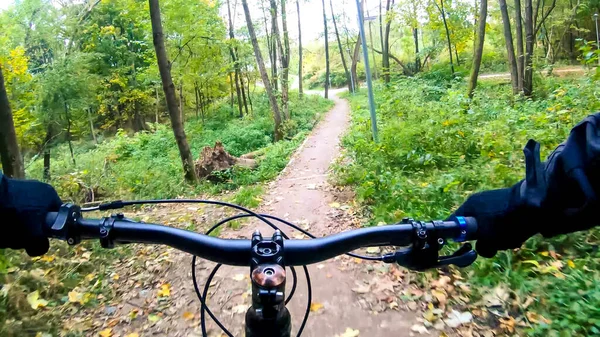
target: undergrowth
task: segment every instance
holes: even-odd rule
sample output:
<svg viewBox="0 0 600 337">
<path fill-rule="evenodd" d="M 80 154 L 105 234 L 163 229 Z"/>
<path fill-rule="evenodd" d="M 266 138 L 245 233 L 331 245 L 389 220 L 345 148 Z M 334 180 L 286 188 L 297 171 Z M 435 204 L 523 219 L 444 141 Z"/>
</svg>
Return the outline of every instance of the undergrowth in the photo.
<svg viewBox="0 0 600 337">
<path fill-rule="evenodd" d="M 352 109 L 352 126 L 343 141 L 347 158 L 334 168 L 339 183 L 354 186 L 357 198 L 370 220 L 367 225 L 395 222 L 406 216 L 422 219 L 444 219 L 471 194 L 477 191 L 510 186 L 524 177 L 523 146 L 530 137 L 540 142 L 544 157 L 566 138 L 571 128 L 587 115 L 600 110 L 600 90 L 597 83 L 586 77 L 568 80 L 549 77 L 536 82 L 535 100 L 511 96 L 510 84 L 482 81 L 472 102 L 465 97 L 466 85 L 460 80 L 440 81 L 441 75 L 430 74 L 419 79 L 398 78 L 387 86 L 380 84 L 376 85 L 377 111 L 380 142 L 376 144 L 372 140 L 366 92 L 348 96 Z M 600 273 L 599 230 L 551 238 L 532 237 L 521 250 L 502 252 L 492 259 L 479 259 L 475 266 L 462 270 L 475 290 L 473 296 L 475 301 L 498 285 L 506 285 L 511 291 L 512 306 L 507 313 L 522 316 L 524 324 L 520 327 L 527 336 L 570 336 L 597 335 L 600 330 Z M 529 298 L 534 301 L 523 308 L 523 302 Z M 534 312 L 538 318 L 534 320 L 528 312 Z"/>
<path fill-rule="evenodd" d="M 254 169 L 236 168 L 220 173 L 221 183 L 215 184 L 206 182 L 193 186 L 184 182 L 181 162 L 172 131 L 168 125 L 154 124 L 151 131 L 137 133 L 132 135 L 122 132 L 98 145 L 75 144 L 75 165 L 72 161 L 66 143 L 52 150 L 51 172 L 52 182 L 64 200 L 79 202 L 113 199 L 169 198 L 185 195 L 216 193 L 272 179 L 286 164 L 290 155 L 316 123 L 319 114 L 325 113 L 333 103 L 318 96 L 306 96 L 301 102 L 293 92 L 290 96 L 290 112 L 293 119 L 285 124 L 286 140 L 273 144 L 273 123 L 267 99 L 262 95 L 253 96 L 254 113 L 239 119 L 226 103 L 204 122 L 200 119 L 188 119 L 185 123 L 185 129 L 192 153 L 196 158 L 204 146 L 214 146 L 216 141 L 221 141 L 228 152 L 235 156 L 259 150 L 258 166 Z M 36 179 L 42 179 L 43 161 L 38 158 L 27 165 L 27 176 Z"/>
</svg>

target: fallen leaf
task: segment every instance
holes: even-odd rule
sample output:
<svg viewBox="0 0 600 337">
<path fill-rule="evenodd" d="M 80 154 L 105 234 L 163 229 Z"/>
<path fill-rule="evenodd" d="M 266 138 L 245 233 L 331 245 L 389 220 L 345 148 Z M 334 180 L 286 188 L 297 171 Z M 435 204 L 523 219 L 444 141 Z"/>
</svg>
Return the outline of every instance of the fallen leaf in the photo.
<svg viewBox="0 0 600 337">
<path fill-rule="evenodd" d="M 312 302 L 310 306 L 310 311 L 312 312 L 316 312 L 323 308 L 324 307 L 323 304 L 316 302 Z"/>
<path fill-rule="evenodd" d="M 36 310 L 41 307 L 45 307 L 48 303 L 49 302 L 39 297 L 39 293 L 37 290 L 27 295 L 27 301 L 34 310 Z"/>
<path fill-rule="evenodd" d="M 431 291 L 432 295 L 437 299 L 440 305 L 445 305 L 447 301 L 447 296 L 443 291 L 435 290 L 435 289 Z"/>
<path fill-rule="evenodd" d="M 369 254 L 380 254 L 381 251 L 380 247 L 370 247 L 366 249 L 366 252 Z"/>
<path fill-rule="evenodd" d="M 168 283 L 164 283 L 166 284 L 161 285 L 161 289 L 157 292 L 157 296 L 162 297 L 169 297 L 170 295 L 170 284 Z"/>
<path fill-rule="evenodd" d="M 99 336 L 104 337 L 110 337 L 114 334 L 112 334 L 112 329 L 110 328 L 106 328 L 108 329 L 105 329 L 99 332 Z"/>
<path fill-rule="evenodd" d="M 237 274 L 232 277 L 232 279 L 236 281 L 240 281 L 244 280 L 245 276 L 245 274 L 240 274 L 242 273 L 238 274 Z"/>
<path fill-rule="evenodd" d="M 473 315 L 469 312 L 461 312 L 454 310 L 453 310 L 448 314 L 448 318 L 444 320 L 445 324 L 452 328 L 456 328 L 462 324 L 466 324 L 471 322 L 473 318 Z"/>
<path fill-rule="evenodd" d="M 389 303 L 388 306 L 391 309 L 395 309 L 399 307 L 399 304 L 395 301 L 393 301 Z"/>
<path fill-rule="evenodd" d="M 117 280 L 119 280 L 119 274 L 115 273 L 114 275 L 113 273 L 112 279 L 116 281 Z"/>
<path fill-rule="evenodd" d="M 45 255 L 41 257 L 40 260 L 46 262 L 50 262 L 54 261 L 56 257 L 53 255 Z"/>
<path fill-rule="evenodd" d="M 328 205 L 332 208 L 340 208 L 341 205 L 337 202 L 333 202 Z"/>
<path fill-rule="evenodd" d="M 71 303 L 76 303 L 85 304 L 84 299 L 84 294 L 79 292 L 75 290 L 68 292 L 68 301 Z"/>
<path fill-rule="evenodd" d="M 322 269 L 326 266 L 323 264 L 319 264 L 318 266 L 317 264 L 317 269 Z"/>
<path fill-rule="evenodd" d="M 242 314 L 246 313 L 247 309 L 248 309 L 249 305 L 245 304 L 241 304 L 241 305 L 234 306 L 232 309 L 232 312 L 235 314 Z"/>
<path fill-rule="evenodd" d="M 416 332 L 420 334 L 424 334 L 428 333 L 428 332 L 427 328 L 424 325 L 416 324 L 411 327 L 411 331 Z"/>
<path fill-rule="evenodd" d="M 139 337 L 139 334 L 137 332 L 133 332 L 133 333 L 128 334 L 123 337 Z"/>
<path fill-rule="evenodd" d="M 359 330 L 357 330 L 350 328 L 346 328 L 346 331 L 340 335 L 334 335 L 337 337 L 355 337 L 359 336 Z"/>
<path fill-rule="evenodd" d="M 149 316 L 148 314 L 148 320 L 153 323 L 154 323 L 160 320 L 162 318 L 158 315 L 154 314 L 150 314 Z"/>
<path fill-rule="evenodd" d="M 364 285 L 359 285 L 358 287 L 354 288 L 352 288 L 352 292 L 353 291 L 360 294 L 364 294 L 370 292 L 370 285 L 366 285 L 362 284 Z"/>
<path fill-rule="evenodd" d="M 567 263 L 567 265 L 571 268 L 575 268 L 575 265 L 573 261 L 572 260 L 568 260 Z"/>
<path fill-rule="evenodd" d="M 394 291 L 394 287 L 396 283 L 388 278 L 381 278 L 383 279 L 372 280 L 372 284 L 375 284 L 375 287 L 374 292 L 378 293 L 387 290 L 393 293 Z"/>
<path fill-rule="evenodd" d="M 182 315 L 185 320 L 190 320 L 194 319 L 194 314 L 188 311 L 187 311 L 182 314 L 184 315 Z"/>
<path fill-rule="evenodd" d="M 309 190 L 316 190 L 317 188 L 316 189 L 316 184 L 309 184 L 305 186 L 307 187 L 306 188 Z"/>
</svg>

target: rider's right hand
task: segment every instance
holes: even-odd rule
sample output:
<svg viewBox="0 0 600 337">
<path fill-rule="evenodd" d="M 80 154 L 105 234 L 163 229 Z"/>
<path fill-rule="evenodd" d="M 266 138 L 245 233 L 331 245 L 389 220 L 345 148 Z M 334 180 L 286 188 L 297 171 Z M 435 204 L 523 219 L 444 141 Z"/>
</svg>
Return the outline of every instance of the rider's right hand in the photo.
<svg viewBox="0 0 600 337">
<path fill-rule="evenodd" d="M 62 202 L 54 188 L 47 184 L 33 180 L 19 180 L 6 178 L 0 172 L 0 221 L 3 232 L 0 236 L 0 248 L 25 249 L 30 256 L 39 256 L 45 254 L 49 248 L 49 243 L 43 228 L 47 212 L 57 211 L 60 207 Z"/>
<path fill-rule="evenodd" d="M 539 145 L 531 140 L 525 148 L 526 179 L 507 189 L 495 190 L 474 194 L 453 214 L 457 216 L 471 216 L 476 218 L 478 223 L 478 234 L 477 250 L 483 257 L 493 257 L 498 250 L 517 248 L 531 236 L 540 233 L 547 237 L 587 229 L 600 224 L 600 215 L 598 214 L 600 189 L 600 113 L 588 117 L 572 129 L 569 138 L 550 155 L 546 163 L 541 163 L 539 157 Z"/>
</svg>

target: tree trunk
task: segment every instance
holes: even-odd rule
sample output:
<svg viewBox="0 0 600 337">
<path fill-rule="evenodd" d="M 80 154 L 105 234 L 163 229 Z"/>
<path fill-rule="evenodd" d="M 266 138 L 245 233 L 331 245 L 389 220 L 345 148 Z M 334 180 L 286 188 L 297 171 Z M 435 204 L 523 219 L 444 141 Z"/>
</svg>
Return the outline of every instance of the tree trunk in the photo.
<svg viewBox="0 0 600 337">
<path fill-rule="evenodd" d="M 386 5 L 386 19 L 385 30 L 383 38 L 382 61 L 382 70 L 385 83 L 390 83 L 390 67 L 389 44 L 389 38 L 391 26 L 391 21 L 388 17 L 388 14 L 393 4 L 394 0 L 387 0 Z"/>
<path fill-rule="evenodd" d="M 156 102 L 155 119 L 155 123 L 159 124 L 159 99 L 158 88 L 155 87 Z"/>
<path fill-rule="evenodd" d="M 50 170 L 51 162 L 51 156 L 50 143 L 53 137 L 51 124 L 48 124 L 46 131 L 46 135 L 44 140 L 43 149 L 43 180 L 47 182 L 51 180 Z"/>
<path fill-rule="evenodd" d="M 2 168 L 5 174 L 10 177 L 21 178 L 25 178 L 23 161 L 18 144 L 12 113 L 5 86 L 1 64 L 0 67 L 0 153 Z"/>
<path fill-rule="evenodd" d="M 476 38 L 476 47 L 473 54 L 473 64 L 469 80 L 468 89 L 468 94 L 469 98 L 472 98 L 476 87 L 482 58 L 485 37 L 485 33 L 487 14 L 487 6 L 488 8 L 487 0 L 481 0 L 480 10 L 479 15 L 478 32 Z"/>
<path fill-rule="evenodd" d="M 173 131 L 179 150 L 185 177 L 188 182 L 195 182 L 197 179 L 194 167 L 194 162 L 186 136 L 181 117 L 178 111 L 176 94 L 170 71 L 170 63 L 168 59 L 164 41 L 164 35 L 161 20 L 159 0 L 149 0 L 149 5 L 153 37 L 153 42 L 156 54 L 158 66 L 162 82 Z"/>
<path fill-rule="evenodd" d="M 378 78 L 377 68 L 376 63 L 375 52 L 372 50 L 375 48 L 373 39 L 372 28 L 372 24 L 371 20 L 369 20 L 368 25 L 369 33 L 369 37 L 371 45 L 372 52 L 373 62 L 371 65 L 373 72 L 373 78 L 376 79 Z M 369 11 L 367 7 L 366 12 L 368 17 L 370 17 Z M 337 27 L 336 29 L 336 36 L 337 34 Z M 333 9 L 332 12 L 333 14 Z"/>
<path fill-rule="evenodd" d="M 512 33 L 510 25 L 510 21 L 507 9 L 506 0 L 499 0 L 500 9 L 502 17 L 504 32 L 504 36 L 507 50 L 508 60 L 511 77 L 511 81 L 513 90 L 513 94 L 519 94 L 518 84 L 517 69 L 517 64 L 515 59 L 515 55 L 512 37 Z"/>
<path fill-rule="evenodd" d="M 526 97 L 530 97 L 533 92 L 533 68 L 532 61 L 534 45 L 534 26 L 533 15 L 532 0 L 525 0 L 525 21 L 526 47 L 525 64 L 523 82 L 523 92 Z"/>
<path fill-rule="evenodd" d="M 197 81 L 194 81 L 194 85 L 195 103 L 195 115 L 197 119 L 199 117 L 200 107 L 200 96 L 199 94 Z"/>
<path fill-rule="evenodd" d="M 356 43 L 354 47 L 352 60 L 351 69 L 352 77 L 355 83 L 354 85 L 355 91 L 357 91 L 359 87 L 359 81 L 357 73 L 357 65 L 360 53 L 360 47 L 361 41 L 360 34 L 358 34 Z M 363 3 L 362 1 L 361 4 Z"/>
<path fill-rule="evenodd" d="M 327 100 L 328 97 L 329 81 L 330 72 L 329 55 L 328 32 L 327 25 L 326 13 L 326 9 L 324 0 L 322 0 L 323 15 L 324 29 L 325 51 L 326 61 L 326 71 L 325 75 L 324 92 L 324 96 Z"/>
<path fill-rule="evenodd" d="M 446 19 L 445 11 L 444 6 L 444 0 L 440 0 L 441 7 L 437 4 L 437 0 L 435 0 L 434 3 L 440 12 L 442 16 L 444 26 L 446 34 L 447 42 L 448 45 L 450 62 L 452 76 L 455 72 L 454 68 L 452 50 L 452 46 L 449 29 Z"/>
<path fill-rule="evenodd" d="M 185 120 L 184 102 L 183 91 L 183 80 L 180 81 L 179 90 L 179 111 L 181 118 L 181 123 L 184 124 Z"/>
<path fill-rule="evenodd" d="M 352 52 L 352 65 L 350 68 L 350 72 L 352 73 L 352 77 L 354 80 L 354 91 L 357 91 L 359 83 L 358 78 L 358 73 L 356 70 L 356 68 L 358 64 L 358 59 L 360 56 L 360 34 L 358 34 L 356 38 L 356 44 L 354 44 L 354 49 Z"/>
<path fill-rule="evenodd" d="M 242 98 L 244 110 L 246 115 L 249 113 L 248 108 L 247 98 L 246 91 L 244 85 L 244 81 L 243 76 L 240 69 L 239 71 L 238 69 L 239 75 L 240 86 Z M 242 116 L 244 115 L 240 114 L 240 118 L 244 117 Z"/>
<path fill-rule="evenodd" d="M 419 28 L 415 27 L 413 29 L 413 36 L 415 47 L 415 72 L 419 72 L 420 71 L 421 65 L 419 54 L 419 46 L 418 29 Z"/>
<path fill-rule="evenodd" d="M 522 92 L 524 88 L 524 63 L 523 42 L 523 29 L 522 25 L 521 4 L 520 0 L 515 0 L 515 20 L 516 50 L 517 74 L 517 79 L 518 91 Z"/>
<path fill-rule="evenodd" d="M 272 67 L 271 67 L 273 87 L 275 91 L 279 91 L 278 84 L 278 76 L 277 59 L 278 61 L 277 52 L 277 44 L 279 37 L 278 24 L 276 0 L 270 0 L 271 27 L 271 35 L 272 51 L 273 55 L 272 60 Z"/>
<path fill-rule="evenodd" d="M 63 96 L 63 101 L 64 107 L 65 117 L 67 124 L 66 137 L 68 144 L 72 161 L 74 166 L 76 166 L 76 162 L 75 160 L 74 153 L 72 145 L 71 132 L 71 120 L 68 105 L 64 97 Z"/>
<path fill-rule="evenodd" d="M 88 114 L 88 118 L 90 127 L 90 131 L 92 136 L 92 138 L 95 144 L 97 145 L 98 143 L 97 139 L 93 122 L 92 113 L 92 108 L 91 108 L 86 109 L 86 110 Z"/>
<path fill-rule="evenodd" d="M 332 0 L 330 0 L 330 2 L 331 14 L 334 26 L 337 42 L 342 63 L 345 73 L 347 80 L 347 84 L 350 92 L 351 90 L 352 92 L 352 86 L 350 74 L 347 66 L 341 41 L 339 34 L 335 17 L 333 7 Z"/>
<path fill-rule="evenodd" d="M 384 40 L 383 35 L 384 37 L 383 30 L 383 19 L 382 4 L 382 0 L 379 0 L 379 20 L 380 40 L 380 45 L 382 52 L 384 49 Z M 361 6 L 364 6 L 364 4 L 361 4 Z"/>
<path fill-rule="evenodd" d="M 234 98 L 234 84 L 233 79 L 232 72 L 229 72 L 228 74 L 230 86 L 230 107 L 232 111 L 232 115 L 233 114 Z"/>
<path fill-rule="evenodd" d="M 251 96 L 250 83 L 250 79 L 248 67 L 246 64 L 245 69 L 246 78 L 247 86 L 247 95 L 250 107 L 250 112 L 253 113 L 253 105 Z"/>
<path fill-rule="evenodd" d="M 243 7 L 248 30 L 251 40 L 254 52 L 261 76 L 262 81 L 270 103 L 274 118 L 274 138 L 276 142 L 283 138 L 281 127 L 281 116 L 278 104 L 269 81 L 267 72 L 258 43 L 251 18 L 247 0 L 242 0 Z"/>
<path fill-rule="evenodd" d="M 242 102 L 240 83 L 241 80 L 240 77 L 239 63 L 237 57 L 236 52 L 233 47 L 229 45 L 230 56 L 234 65 L 235 78 L 235 85 L 237 97 L 239 116 L 241 118 L 243 117 Z M 234 34 L 234 30 L 229 0 L 227 0 L 228 21 L 229 27 L 229 37 L 232 43 L 235 38 Z"/>
<path fill-rule="evenodd" d="M 303 93 L 303 52 L 302 47 L 301 26 L 301 22 L 300 11 L 299 0 L 296 0 L 296 4 L 298 16 L 298 28 L 299 60 L 299 68 L 298 72 L 299 82 L 299 98 L 302 99 Z"/>
<path fill-rule="evenodd" d="M 289 37 L 287 25 L 287 17 L 286 0 L 280 0 L 281 6 L 281 16 L 283 35 L 283 47 L 279 39 L 280 55 L 280 61 L 282 69 L 282 92 L 281 97 L 283 112 L 284 119 L 290 119 L 289 108 L 289 70 L 290 52 Z"/>
<path fill-rule="evenodd" d="M 458 46 L 454 45 L 455 59 L 457 66 L 460 66 L 460 60 L 458 52 L 457 47 Z"/>
</svg>

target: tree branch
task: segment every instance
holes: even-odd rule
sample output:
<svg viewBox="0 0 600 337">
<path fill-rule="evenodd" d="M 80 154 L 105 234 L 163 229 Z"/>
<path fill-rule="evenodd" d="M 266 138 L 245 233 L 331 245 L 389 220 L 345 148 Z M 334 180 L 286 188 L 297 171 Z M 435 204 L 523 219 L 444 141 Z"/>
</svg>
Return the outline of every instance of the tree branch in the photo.
<svg viewBox="0 0 600 337">
<path fill-rule="evenodd" d="M 545 14 L 544 13 L 541 20 L 539 23 L 535 22 L 534 25 L 535 23 L 534 35 L 538 35 L 537 34 L 542 25 L 546 20 L 554 9 L 556 5 L 556 0 L 553 0 L 552 4 L 549 9 Z M 542 9 L 542 14 L 543 12 L 543 7 Z"/>
</svg>

